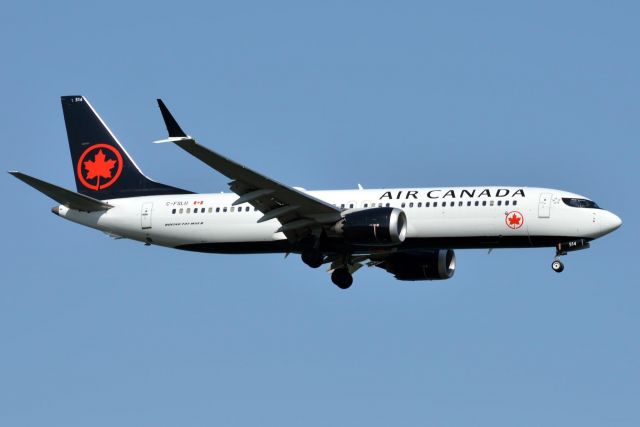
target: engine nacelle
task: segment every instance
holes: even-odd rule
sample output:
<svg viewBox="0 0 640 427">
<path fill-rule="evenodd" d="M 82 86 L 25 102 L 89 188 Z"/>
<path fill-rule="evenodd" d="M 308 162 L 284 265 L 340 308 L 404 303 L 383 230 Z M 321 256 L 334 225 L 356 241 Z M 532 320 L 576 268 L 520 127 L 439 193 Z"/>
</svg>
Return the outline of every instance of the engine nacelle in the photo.
<svg viewBox="0 0 640 427">
<path fill-rule="evenodd" d="M 387 271 L 395 275 L 396 279 L 408 281 L 425 280 L 445 280 L 450 278 L 455 274 L 456 261 L 454 251 L 449 249 L 442 249 L 440 250 L 414 252 L 403 252 L 392 254 L 384 261 L 376 266 L 383 268 Z"/>
<path fill-rule="evenodd" d="M 406 214 L 401 209 L 388 207 L 381 207 L 362 210 L 347 214 L 343 219 L 334 226 L 334 231 L 342 235 L 348 243 L 355 245 L 390 246 L 397 245 L 401 243 L 405 240 L 407 228 Z"/>
</svg>

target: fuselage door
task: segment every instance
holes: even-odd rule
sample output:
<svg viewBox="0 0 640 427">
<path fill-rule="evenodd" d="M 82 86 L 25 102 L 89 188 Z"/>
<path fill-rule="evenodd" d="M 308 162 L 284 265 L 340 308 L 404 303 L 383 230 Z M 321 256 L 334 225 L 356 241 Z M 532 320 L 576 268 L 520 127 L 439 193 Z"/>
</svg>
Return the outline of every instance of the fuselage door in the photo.
<svg viewBox="0 0 640 427">
<path fill-rule="evenodd" d="M 539 218 L 549 218 L 550 214 L 552 194 L 550 193 L 543 193 L 540 194 L 538 214 Z"/>
<path fill-rule="evenodd" d="M 152 211 L 153 203 L 144 203 L 142 204 L 141 215 L 141 228 L 144 229 L 150 229 L 152 226 Z"/>
</svg>

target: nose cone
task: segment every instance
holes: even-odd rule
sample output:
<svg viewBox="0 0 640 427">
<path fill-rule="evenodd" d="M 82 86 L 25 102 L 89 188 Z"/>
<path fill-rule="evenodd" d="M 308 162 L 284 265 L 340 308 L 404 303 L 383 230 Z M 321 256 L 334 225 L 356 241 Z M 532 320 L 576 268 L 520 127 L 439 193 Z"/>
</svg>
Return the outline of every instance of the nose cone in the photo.
<svg viewBox="0 0 640 427">
<path fill-rule="evenodd" d="M 605 234 L 610 233 L 619 228 L 622 224 L 622 220 L 616 215 L 612 213 L 607 211 L 603 219 L 602 224 L 602 229 Z"/>
</svg>

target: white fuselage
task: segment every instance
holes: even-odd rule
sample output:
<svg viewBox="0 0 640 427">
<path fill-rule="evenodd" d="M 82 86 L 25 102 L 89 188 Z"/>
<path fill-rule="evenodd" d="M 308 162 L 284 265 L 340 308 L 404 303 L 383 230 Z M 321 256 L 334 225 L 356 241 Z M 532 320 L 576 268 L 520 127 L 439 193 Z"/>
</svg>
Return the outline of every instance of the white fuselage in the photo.
<svg viewBox="0 0 640 427">
<path fill-rule="evenodd" d="M 594 239 L 612 231 L 620 225 L 620 218 L 604 209 L 573 207 L 563 202 L 563 198 L 585 198 L 575 194 L 553 189 L 522 187 L 443 187 L 441 188 L 308 191 L 312 196 L 344 209 L 344 213 L 372 207 L 390 206 L 400 208 L 406 213 L 407 227 L 406 244 L 419 248 L 472 248 L 553 246 L 562 241 L 579 238 Z M 249 204 L 232 205 L 238 196 L 231 193 L 136 197 L 107 200 L 114 208 L 101 212 L 86 213 L 60 206 L 53 209 L 54 213 L 74 222 L 103 231 L 112 235 L 169 247 L 225 253 L 288 252 L 286 236 L 277 230 L 282 225 L 275 219 L 257 223 L 262 214 Z"/>
</svg>

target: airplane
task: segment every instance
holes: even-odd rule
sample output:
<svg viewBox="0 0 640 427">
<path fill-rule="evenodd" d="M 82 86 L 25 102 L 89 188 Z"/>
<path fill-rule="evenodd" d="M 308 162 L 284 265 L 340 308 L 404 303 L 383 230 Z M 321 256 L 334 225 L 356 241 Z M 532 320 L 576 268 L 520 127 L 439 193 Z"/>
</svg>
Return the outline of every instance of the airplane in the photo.
<svg viewBox="0 0 640 427">
<path fill-rule="evenodd" d="M 586 197 L 556 189 L 504 186 L 367 189 L 312 191 L 286 185 L 238 163 L 200 144 L 184 132 L 162 100 L 157 100 L 168 134 L 167 138 L 155 142 L 174 144 L 228 178 L 231 193 L 201 194 L 156 182 L 144 174 L 84 96 L 63 96 L 61 99 L 77 193 L 17 171 L 8 172 L 60 204 L 51 209 L 54 214 L 76 223 L 99 230 L 114 238 L 126 238 L 153 245 L 198 252 L 231 254 L 296 253 L 312 269 L 326 264 L 333 283 L 343 290 L 352 286 L 354 273 L 364 265 L 384 269 L 400 281 L 445 280 L 453 277 L 456 267 L 455 249 L 475 249 L 555 247 L 552 269 L 559 273 L 565 269 L 559 258 L 571 252 L 589 248 L 591 241 L 610 233 L 622 225 L 621 219 Z"/>
</svg>

